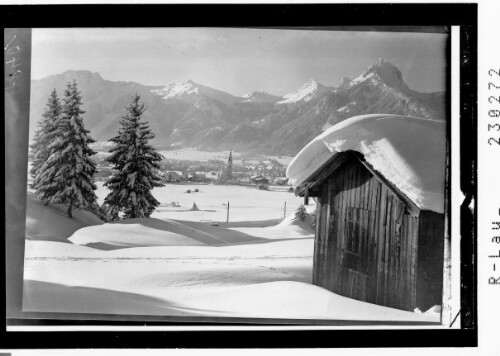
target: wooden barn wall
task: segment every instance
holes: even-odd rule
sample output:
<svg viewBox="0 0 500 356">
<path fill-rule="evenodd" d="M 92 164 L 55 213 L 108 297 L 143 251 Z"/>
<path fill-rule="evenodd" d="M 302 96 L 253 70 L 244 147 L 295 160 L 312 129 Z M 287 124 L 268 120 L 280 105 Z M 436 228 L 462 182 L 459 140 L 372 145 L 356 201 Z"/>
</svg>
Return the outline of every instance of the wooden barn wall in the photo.
<svg viewBox="0 0 500 356">
<path fill-rule="evenodd" d="M 418 290 L 416 305 L 423 311 L 424 311 L 435 305 L 442 305 L 443 277 L 444 235 L 444 215 L 428 211 L 425 211 L 420 214 L 419 239 L 418 266 L 417 285 L 417 292 Z"/>
<path fill-rule="evenodd" d="M 319 201 L 319 221 L 316 227 L 316 237 L 314 259 L 313 283 L 339 294 L 361 300 L 402 309 L 413 310 L 416 302 L 418 219 L 408 214 L 403 202 L 356 160 L 350 160 L 341 167 L 326 181 L 321 186 Z M 363 261 L 363 268 L 347 268 L 345 259 L 352 256 L 345 251 L 346 216 L 349 209 L 355 215 L 354 220 L 360 223 L 359 261 Z"/>
</svg>

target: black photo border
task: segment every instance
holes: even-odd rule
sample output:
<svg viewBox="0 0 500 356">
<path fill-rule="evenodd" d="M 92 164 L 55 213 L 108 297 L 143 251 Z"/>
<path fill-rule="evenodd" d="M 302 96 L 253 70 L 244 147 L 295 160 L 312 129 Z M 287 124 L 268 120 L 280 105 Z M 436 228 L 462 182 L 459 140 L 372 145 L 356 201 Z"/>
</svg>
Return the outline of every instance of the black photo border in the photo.
<svg viewBox="0 0 500 356">
<path fill-rule="evenodd" d="M 397 31 L 411 27 L 430 27 L 450 30 L 451 26 L 461 26 L 460 156 L 462 169 L 460 180 L 461 189 L 466 198 L 462 205 L 461 238 L 461 329 L 429 329 L 313 330 L 287 330 L 161 331 L 6 331 L 8 325 L 104 325 L 135 326 L 139 325 L 164 326 L 187 325 L 182 322 L 144 321 L 64 320 L 43 319 L 43 313 L 31 313 L 28 320 L 20 310 L 23 293 L 11 288 L 16 280 L 22 285 L 23 251 L 11 247 L 10 239 L 24 236 L 10 236 L 13 219 L 26 213 L 23 201 L 15 212 L 5 204 L 3 214 L 6 230 L 6 244 L 1 244 L 6 270 L 3 292 L 0 299 L 7 307 L 1 315 L 6 322 L 0 329 L 0 349 L 47 348 L 51 349 L 72 348 L 264 348 L 385 347 L 456 347 L 477 346 L 477 282 L 476 255 L 477 217 L 467 208 L 473 198 L 477 212 L 477 25 L 478 4 L 379 4 L 268 4 L 118 5 L 16 5 L 0 6 L 4 33 L 7 28 L 98 27 L 205 27 L 245 27 L 325 29 L 342 27 L 364 29 L 383 27 Z M 27 143 L 8 146 L 10 130 L 16 129 L 27 138 L 27 123 L 18 123 L 8 128 L 4 110 L 5 165 L 4 178 L 8 180 L 9 158 L 15 148 L 27 155 Z M 448 120 L 450 118 L 450 104 L 451 78 L 447 75 Z M 188 325 L 222 325 L 218 323 L 198 322 Z M 21 265 L 13 263 L 14 258 L 20 260 L 17 251 L 21 253 Z M 243 321 L 226 325 L 249 325 Z M 448 42 L 447 57 L 450 64 L 450 50 Z"/>
</svg>

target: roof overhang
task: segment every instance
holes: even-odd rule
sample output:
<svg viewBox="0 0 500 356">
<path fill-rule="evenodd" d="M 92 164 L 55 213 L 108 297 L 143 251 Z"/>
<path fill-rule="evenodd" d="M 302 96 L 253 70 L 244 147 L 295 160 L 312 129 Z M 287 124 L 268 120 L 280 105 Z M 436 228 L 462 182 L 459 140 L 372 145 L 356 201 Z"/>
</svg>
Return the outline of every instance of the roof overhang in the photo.
<svg viewBox="0 0 500 356">
<path fill-rule="evenodd" d="M 418 217 L 421 209 L 409 198 L 381 174 L 377 171 L 366 161 L 361 153 L 354 151 L 337 152 L 327 161 L 304 181 L 295 188 L 295 195 L 303 197 L 318 197 L 320 185 L 346 162 L 350 160 L 354 159 L 360 162 L 381 184 L 385 186 L 401 200 L 405 203 L 411 215 Z"/>
</svg>

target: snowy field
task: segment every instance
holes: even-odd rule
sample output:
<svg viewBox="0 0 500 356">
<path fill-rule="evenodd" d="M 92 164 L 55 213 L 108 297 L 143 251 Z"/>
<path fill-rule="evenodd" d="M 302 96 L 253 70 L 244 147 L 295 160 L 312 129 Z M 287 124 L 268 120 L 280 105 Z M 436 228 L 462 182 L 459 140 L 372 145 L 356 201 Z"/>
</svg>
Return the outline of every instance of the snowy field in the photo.
<svg viewBox="0 0 500 356">
<path fill-rule="evenodd" d="M 282 219 L 284 215 L 284 206 L 286 201 L 287 213 L 293 211 L 303 203 L 303 198 L 297 197 L 293 193 L 282 191 L 270 191 L 260 190 L 253 186 L 198 185 L 194 184 L 185 185 L 181 184 L 167 184 L 163 187 L 153 189 L 152 193 L 161 204 L 152 215 L 152 217 L 163 219 L 163 218 L 193 221 L 210 220 L 220 222 L 226 222 L 227 214 L 227 209 L 225 205 L 229 201 L 230 206 L 229 221 L 257 221 Z M 97 194 L 100 205 L 108 193 L 102 182 L 98 182 Z M 200 211 L 191 211 L 194 202 L 198 207 Z M 179 202 L 180 207 L 171 207 L 171 202 Z M 309 206 L 313 207 L 314 202 L 311 198 Z M 194 192 L 196 188 L 200 192 Z M 191 189 L 191 193 L 185 192 Z"/>
<path fill-rule="evenodd" d="M 280 223 L 270 224 L 268 211 L 262 209 L 259 216 L 246 210 L 257 210 L 261 196 L 253 193 L 275 194 L 249 189 L 248 207 L 235 214 L 239 222 L 217 226 L 200 222 L 200 212 L 192 212 L 187 222 L 188 212 L 182 215 L 187 221 L 176 221 L 158 217 L 166 212 L 159 212 L 155 218 L 130 220 L 104 224 L 87 212 L 76 211 L 73 221 L 67 218 L 61 206 L 45 206 L 35 198 L 32 192 L 28 192 L 28 207 L 23 310 L 28 311 L 130 315 L 175 316 L 191 316 L 330 320 L 426 323 L 439 322 L 439 314 L 433 313 L 418 314 L 369 304 L 340 296 L 311 284 L 314 235 L 309 221 L 298 220 L 292 212 Z M 164 189 L 169 197 L 175 196 L 171 189 Z M 247 221 L 250 217 L 261 218 L 260 222 Z M 198 199 L 201 206 L 210 200 Z"/>
</svg>

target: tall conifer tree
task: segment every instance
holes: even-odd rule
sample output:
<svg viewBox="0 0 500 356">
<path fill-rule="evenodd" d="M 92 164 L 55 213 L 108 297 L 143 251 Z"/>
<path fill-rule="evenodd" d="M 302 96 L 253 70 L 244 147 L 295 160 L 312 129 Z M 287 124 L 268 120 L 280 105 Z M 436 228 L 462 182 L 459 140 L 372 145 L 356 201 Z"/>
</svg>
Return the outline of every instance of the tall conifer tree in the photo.
<svg viewBox="0 0 500 356">
<path fill-rule="evenodd" d="M 56 91 L 54 88 L 47 102 L 47 107 L 42 115 L 43 119 L 39 123 L 39 127 L 34 136 L 33 143 L 30 147 L 32 155 L 32 165 L 30 170 L 30 174 L 33 179 L 32 187 L 36 189 L 39 178 L 37 177 L 41 167 L 46 162 L 50 155 L 49 145 L 56 139 L 57 124 L 62 111 L 62 107 Z"/>
<path fill-rule="evenodd" d="M 40 199 L 54 203 L 67 205 L 67 216 L 72 218 L 72 210 L 77 209 L 86 209 L 96 202 L 94 175 L 96 168 L 90 157 L 96 153 L 88 145 L 96 141 L 89 136 L 89 131 L 84 128 L 82 116 L 85 112 L 81 109 L 82 99 L 78 90 L 76 80 L 68 84 L 65 93 L 63 111 L 56 128 L 53 142 L 48 147 L 51 154 L 38 173 L 37 194 Z"/>
<path fill-rule="evenodd" d="M 109 219 L 117 219 L 120 211 L 125 219 L 149 217 L 159 204 L 150 191 L 155 187 L 163 186 L 158 170 L 162 157 L 148 142 L 155 137 L 147 122 L 140 121 L 145 110 L 144 104 L 140 102 L 140 97 L 137 93 L 130 104 L 126 107 L 127 113 L 122 117 L 117 135 L 110 140 L 116 144 L 110 151 L 111 155 L 107 159 L 114 167 L 117 172 L 109 178 L 105 184 L 111 191 L 105 199 L 105 206 L 107 206 Z"/>
</svg>

